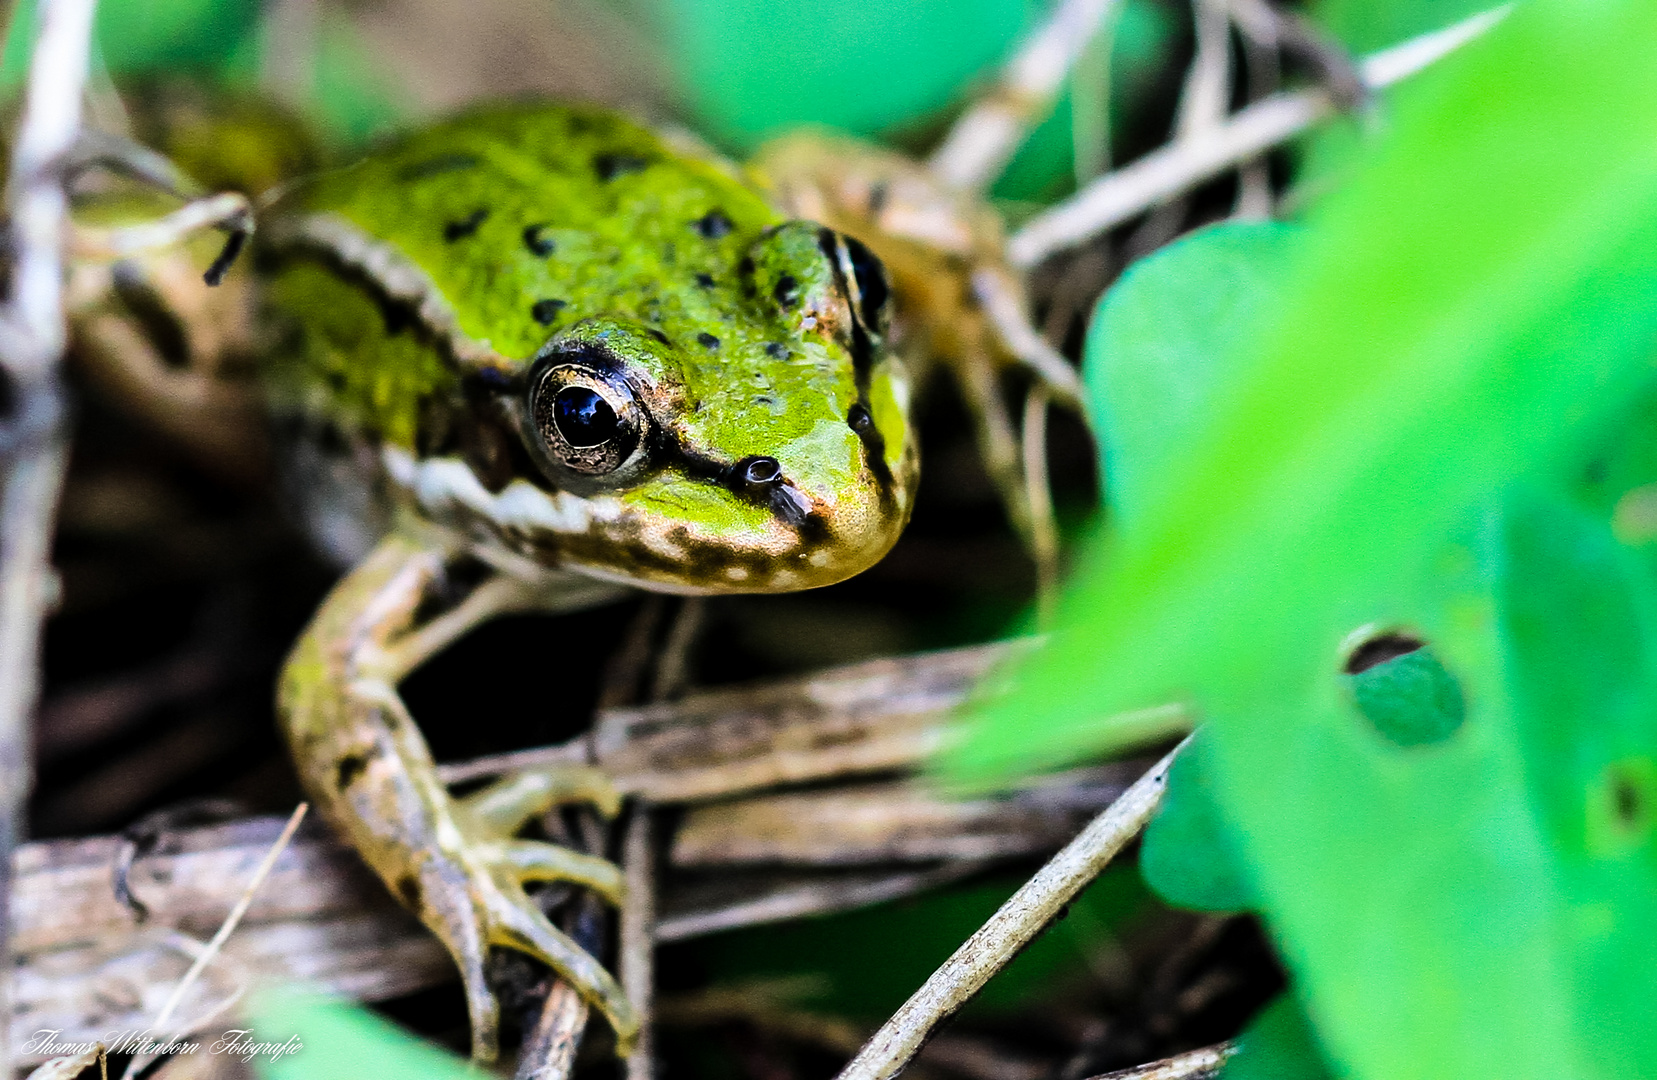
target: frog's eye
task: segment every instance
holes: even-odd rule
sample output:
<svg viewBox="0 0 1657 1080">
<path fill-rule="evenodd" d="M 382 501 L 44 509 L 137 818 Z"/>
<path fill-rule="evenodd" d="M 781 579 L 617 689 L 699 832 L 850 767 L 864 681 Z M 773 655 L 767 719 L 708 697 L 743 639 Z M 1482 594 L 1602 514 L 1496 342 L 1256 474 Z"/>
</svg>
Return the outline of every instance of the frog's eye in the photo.
<svg viewBox="0 0 1657 1080">
<path fill-rule="evenodd" d="M 529 413 L 535 430 L 555 464 L 587 476 L 601 476 L 615 471 L 630 459 L 639 443 L 643 424 L 642 409 L 627 383 L 605 371 L 577 363 L 556 363 L 549 366 L 531 383 Z"/>
</svg>

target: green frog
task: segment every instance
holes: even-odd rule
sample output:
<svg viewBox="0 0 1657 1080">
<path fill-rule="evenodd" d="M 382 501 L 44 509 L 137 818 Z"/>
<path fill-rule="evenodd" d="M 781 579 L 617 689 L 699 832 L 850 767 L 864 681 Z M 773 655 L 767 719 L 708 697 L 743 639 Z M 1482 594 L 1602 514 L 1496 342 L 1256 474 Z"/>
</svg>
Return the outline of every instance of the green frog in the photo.
<svg viewBox="0 0 1657 1080">
<path fill-rule="evenodd" d="M 623 891 L 618 869 L 600 858 L 515 836 L 528 821 L 561 801 L 586 801 L 614 813 L 617 799 L 602 776 L 579 767 L 511 776 L 461 798 L 449 795 L 396 688 L 401 677 L 482 621 L 512 611 L 578 609 L 631 587 L 688 594 L 791 591 L 831 584 L 868 568 L 891 547 L 910 514 L 918 467 L 905 369 L 887 345 L 890 285 L 880 262 L 857 240 L 814 223 L 785 219 L 739 171 L 685 136 L 657 132 L 600 108 L 527 105 L 490 108 L 417 132 L 361 161 L 290 187 L 260 218 L 256 258 L 266 310 L 265 377 L 282 462 L 317 543 L 353 568 L 330 592 L 280 674 L 278 712 L 309 795 L 391 889 L 448 946 L 464 981 L 476 1058 L 495 1056 L 499 1008 L 483 977 L 487 949 L 504 945 L 546 962 L 605 1015 L 625 1050 L 638 1022 L 611 973 L 550 923 L 523 890 L 526 881 L 572 881 L 616 902 Z"/>
</svg>

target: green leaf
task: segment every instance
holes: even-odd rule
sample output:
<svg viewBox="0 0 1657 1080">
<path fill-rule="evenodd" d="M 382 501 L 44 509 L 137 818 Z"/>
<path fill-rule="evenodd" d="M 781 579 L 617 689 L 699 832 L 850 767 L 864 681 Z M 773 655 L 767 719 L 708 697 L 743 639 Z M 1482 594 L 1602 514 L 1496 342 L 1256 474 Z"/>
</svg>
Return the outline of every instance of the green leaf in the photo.
<svg viewBox="0 0 1657 1080">
<path fill-rule="evenodd" d="M 869 134 L 948 106 L 962 85 L 996 62 L 1029 23 L 1031 8 L 1024 0 L 958 0 L 903 4 L 870 4 L 853 0 L 828 0 L 810 5 L 781 0 L 732 3 L 725 0 L 651 0 L 655 19 L 693 104 L 709 132 L 744 147 L 803 123 L 818 123 L 857 134 Z"/>
<path fill-rule="evenodd" d="M 1221 1080 L 1331 1080 L 1332 1074 L 1319 1049 L 1314 1029 L 1292 994 L 1285 994 L 1277 999 L 1255 1018 L 1239 1038 L 1237 1054 L 1227 1061 L 1220 1074 Z"/>
<path fill-rule="evenodd" d="M 1257 319 L 1280 308 L 1287 264 L 1298 228 L 1277 223 L 1232 223 L 1201 229 L 1139 261 L 1101 299 L 1088 334 L 1083 372 L 1096 416 L 1106 493 L 1114 519 L 1137 518 L 1170 483 L 1168 471 L 1207 418 L 1211 405 L 1220 397 L 1238 357 L 1232 344 L 1250 333 Z"/>
<path fill-rule="evenodd" d="M 252 1059 L 262 1080 L 357 1080 L 372 1075 L 416 1080 L 475 1080 L 478 1075 L 464 1060 L 412 1036 L 360 1006 L 295 990 L 271 990 L 261 993 L 254 1004 L 254 1029 L 257 1040 L 266 1044 L 293 1047 L 293 1052 L 275 1055 L 268 1051 L 255 1053 Z"/>
<path fill-rule="evenodd" d="M 982 777 L 1107 751 L 1141 735 L 1130 710 L 1186 699 L 1208 716 L 1215 787 L 1270 921 L 1333 1059 L 1357 1076 L 1607 1077 L 1657 1073 L 1657 1032 L 1642 1024 L 1602 1045 L 1598 993 L 1578 973 L 1577 941 L 1601 932 L 1576 906 L 1573 880 L 1554 874 L 1552 838 L 1538 826 L 1527 763 L 1515 747 L 1490 574 L 1466 539 L 1511 477 L 1544 475 L 1580 451 L 1584 435 L 1645 387 L 1657 341 L 1657 79 L 1657 7 L 1643 2 L 1531 0 L 1488 36 L 1398 91 L 1386 131 L 1351 184 L 1315 209 L 1291 257 L 1280 309 L 1236 345 L 1235 376 L 1141 512 L 1095 550 L 1067 600 L 1053 642 L 1013 679 L 1014 694 L 987 703 L 948 763 L 958 775 Z M 1363 625 L 1411 627 L 1462 686 L 1469 706 L 1461 729 L 1433 746 L 1398 747 L 1359 712 L 1341 674 L 1341 643 Z M 1634 805 L 1629 832 L 1643 819 L 1644 770 L 1631 750 L 1601 783 L 1602 818 Z M 1601 920 L 1622 927 L 1623 909 L 1608 903 Z"/>
<path fill-rule="evenodd" d="M 94 33 L 97 55 L 114 76 L 129 76 L 165 72 L 176 75 L 180 68 L 205 71 L 222 69 L 242 43 L 254 34 L 261 8 L 257 0 L 106 0 L 98 5 Z M 19 0 L 13 11 L 0 70 L 0 85 L 13 86 L 21 82 L 37 25 L 36 0 Z"/>
<path fill-rule="evenodd" d="M 1514 735 L 1561 899 L 1556 931 L 1577 1002 L 1576 1019 L 1582 1037 L 1605 1076 L 1651 1075 L 1657 1067 L 1657 1033 L 1650 1021 L 1657 1004 L 1657 967 L 1650 962 L 1651 943 L 1657 939 L 1657 593 L 1648 565 L 1615 540 L 1606 525 L 1557 498 L 1525 491 L 1511 500 L 1500 533 L 1499 626 L 1512 691 Z"/>
<path fill-rule="evenodd" d="M 1145 831 L 1138 864 L 1146 883 L 1158 896 L 1172 905 L 1201 911 L 1234 912 L 1250 909 L 1256 904 L 1247 872 L 1216 802 L 1214 791 L 1202 762 L 1204 739 L 1199 735 L 1176 759 L 1169 773 L 1167 790 L 1161 806 Z"/>
</svg>

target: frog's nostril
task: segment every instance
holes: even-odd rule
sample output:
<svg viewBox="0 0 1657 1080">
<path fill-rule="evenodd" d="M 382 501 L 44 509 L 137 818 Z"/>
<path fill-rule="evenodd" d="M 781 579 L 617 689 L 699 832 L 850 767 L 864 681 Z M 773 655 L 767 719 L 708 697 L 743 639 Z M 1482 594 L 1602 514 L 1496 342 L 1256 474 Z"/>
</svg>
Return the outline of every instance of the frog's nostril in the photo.
<svg viewBox="0 0 1657 1080">
<path fill-rule="evenodd" d="M 774 457 L 758 456 L 747 459 L 742 473 L 743 479 L 749 484 L 770 484 L 780 479 L 782 472 L 780 464 Z"/>
</svg>

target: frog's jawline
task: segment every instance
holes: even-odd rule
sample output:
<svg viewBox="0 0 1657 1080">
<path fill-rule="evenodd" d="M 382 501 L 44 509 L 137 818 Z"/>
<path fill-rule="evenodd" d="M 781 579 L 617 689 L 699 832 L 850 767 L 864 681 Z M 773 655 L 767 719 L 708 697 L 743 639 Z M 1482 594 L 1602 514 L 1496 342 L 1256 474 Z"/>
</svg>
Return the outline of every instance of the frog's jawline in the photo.
<svg viewBox="0 0 1657 1080">
<path fill-rule="evenodd" d="M 595 523 L 605 520 L 604 503 L 565 492 L 548 492 L 519 477 L 496 494 L 484 488 L 464 460 L 449 457 L 419 458 L 395 446 L 384 446 L 380 455 L 386 474 L 396 486 L 422 506 L 434 519 L 456 528 L 455 511 L 460 510 L 491 525 L 510 551 L 512 537 L 528 539 L 540 534 L 578 539 L 591 533 Z M 755 592 L 791 587 L 798 573 L 786 566 L 775 567 L 769 576 L 757 575 L 750 569 L 707 586 L 648 575 L 632 575 L 619 568 L 577 560 L 561 561 L 556 564 L 542 563 L 549 570 L 561 567 L 592 577 L 662 592 L 693 594 L 730 592 L 736 582 L 748 583 Z M 657 551 L 657 558 L 673 562 L 668 553 Z"/>
</svg>

